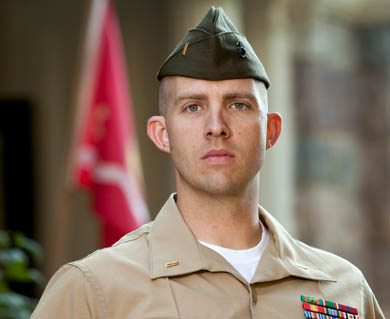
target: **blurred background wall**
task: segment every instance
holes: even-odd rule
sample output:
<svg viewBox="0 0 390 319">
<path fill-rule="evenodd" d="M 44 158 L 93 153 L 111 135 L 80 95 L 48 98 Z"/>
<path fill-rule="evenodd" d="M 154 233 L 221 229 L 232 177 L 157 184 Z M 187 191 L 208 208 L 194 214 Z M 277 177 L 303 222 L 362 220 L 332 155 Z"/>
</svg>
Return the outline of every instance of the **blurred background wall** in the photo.
<svg viewBox="0 0 390 319">
<path fill-rule="evenodd" d="M 266 164 L 261 173 L 260 203 L 277 217 L 291 233 L 310 244 L 336 253 L 350 260 L 364 272 L 387 315 L 390 316 L 389 286 L 390 252 L 390 78 L 390 2 L 385 0 L 227 0 L 223 1 L 193 0 L 138 1 L 117 0 L 116 5 L 122 31 L 145 179 L 147 201 L 153 217 L 174 189 L 174 178 L 168 156 L 158 151 L 146 137 L 146 120 L 158 111 L 158 83 L 155 77 L 158 67 L 189 28 L 197 24 L 211 5 L 222 6 L 240 30 L 246 34 L 265 66 L 272 82 L 269 94 L 269 110 L 281 112 L 284 122 L 282 136 L 277 145 L 268 152 Z M 73 100 L 82 29 L 86 13 L 86 2 L 77 0 L 57 1 L 1 0 L 0 6 L 0 228 L 20 229 L 43 244 L 48 259 L 52 253 L 49 249 L 53 236 L 53 224 L 65 175 L 73 122 Z M 98 225 L 89 208 L 87 195 L 76 191 L 69 201 L 69 242 L 63 253 L 63 262 L 79 258 L 98 248 Z"/>
</svg>

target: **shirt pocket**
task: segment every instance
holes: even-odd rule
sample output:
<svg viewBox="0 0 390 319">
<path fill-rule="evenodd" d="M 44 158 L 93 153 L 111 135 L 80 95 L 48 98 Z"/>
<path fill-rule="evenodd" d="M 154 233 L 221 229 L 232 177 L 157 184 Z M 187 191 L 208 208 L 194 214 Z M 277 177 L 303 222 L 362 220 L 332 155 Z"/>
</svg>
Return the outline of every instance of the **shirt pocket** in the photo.
<svg viewBox="0 0 390 319">
<path fill-rule="evenodd" d="M 187 319 L 218 319 L 241 318 L 251 318 L 249 303 L 250 303 L 250 295 L 246 286 L 239 281 L 230 274 L 221 272 L 219 273 L 200 272 L 189 275 L 173 277 L 169 279 L 171 289 L 180 318 Z"/>
</svg>

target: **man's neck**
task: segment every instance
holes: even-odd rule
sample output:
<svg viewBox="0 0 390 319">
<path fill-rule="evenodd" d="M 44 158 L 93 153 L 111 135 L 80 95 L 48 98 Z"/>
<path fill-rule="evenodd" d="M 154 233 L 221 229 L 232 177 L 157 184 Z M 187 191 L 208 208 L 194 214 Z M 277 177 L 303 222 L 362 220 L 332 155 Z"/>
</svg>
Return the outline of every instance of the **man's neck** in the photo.
<svg viewBox="0 0 390 319">
<path fill-rule="evenodd" d="M 231 195 L 225 195 L 207 194 L 195 191 L 186 187 L 178 187 L 177 202 L 178 207 L 185 221 L 198 240 L 208 243 L 232 249 L 247 249 L 255 246 L 261 240 L 262 231 L 259 220 L 257 199 L 258 197 L 258 185 L 256 180 L 254 185 L 250 185 L 247 189 L 239 194 Z"/>
</svg>

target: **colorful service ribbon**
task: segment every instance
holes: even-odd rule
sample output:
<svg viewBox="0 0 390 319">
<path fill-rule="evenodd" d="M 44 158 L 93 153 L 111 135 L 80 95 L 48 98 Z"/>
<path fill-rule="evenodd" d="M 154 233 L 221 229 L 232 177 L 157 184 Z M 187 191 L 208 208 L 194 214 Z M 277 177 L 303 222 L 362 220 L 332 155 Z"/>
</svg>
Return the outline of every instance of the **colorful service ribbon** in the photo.
<svg viewBox="0 0 390 319">
<path fill-rule="evenodd" d="M 345 318 L 346 319 L 359 319 L 360 317 L 356 308 L 337 303 L 319 298 L 315 298 L 307 296 L 301 295 L 301 299 L 305 318 L 333 319 Z"/>
</svg>

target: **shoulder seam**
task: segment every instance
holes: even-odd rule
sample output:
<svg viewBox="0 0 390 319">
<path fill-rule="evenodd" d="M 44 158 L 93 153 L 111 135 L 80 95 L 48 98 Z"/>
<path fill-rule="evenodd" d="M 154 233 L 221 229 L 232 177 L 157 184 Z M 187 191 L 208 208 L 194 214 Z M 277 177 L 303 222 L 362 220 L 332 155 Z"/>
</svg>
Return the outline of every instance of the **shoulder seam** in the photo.
<svg viewBox="0 0 390 319">
<path fill-rule="evenodd" d="M 78 269 L 83 275 L 92 289 L 95 293 L 97 298 L 102 306 L 101 308 L 104 316 L 106 318 L 111 318 L 111 316 L 107 303 L 105 299 L 101 288 L 96 280 L 94 275 L 87 266 L 82 260 L 78 260 L 80 261 L 68 263 L 68 265 Z"/>
<path fill-rule="evenodd" d="M 318 268 L 319 268 L 318 264 L 315 262 L 314 262 L 312 258 L 310 258 L 304 250 L 304 248 L 315 248 L 310 246 L 309 246 L 305 243 L 298 240 L 294 238 L 294 241 L 296 245 L 299 249 L 301 253 L 304 257 L 306 261 L 310 263 L 312 265 Z"/>
<path fill-rule="evenodd" d="M 310 257 L 306 251 L 304 250 L 307 249 L 312 250 L 318 253 L 317 256 L 322 256 L 321 257 L 322 260 L 323 258 L 322 254 L 319 253 L 330 253 L 316 247 L 313 247 L 301 241 L 294 238 L 294 240 L 301 253 L 307 261 L 308 262 L 313 266 L 322 271 L 323 273 L 332 278 L 336 281 L 339 281 L 334 277 L 336 276 L 332 275 L 327 271 L 322 270 L 322 268 L 318 261 Z M 331 254 L 335 256 L 337 255 Z M 341 258 L 338 256 L 337 256 L 337 257 Z"/>
<path fill-rule="evenodd" d="M 147 226 L 151 223 L 149 223 L 142 226 L 142 227 L 137 230 L 133 232 L 128 235 L 126 235 L 119 240 L 119 241 L 112 245 L 114 246 L 111 247 L 115 247 L 127 242 L 134 241 L 145 235 L 149 233 L 149 228 L 151 228 Z"/>
</svg>

